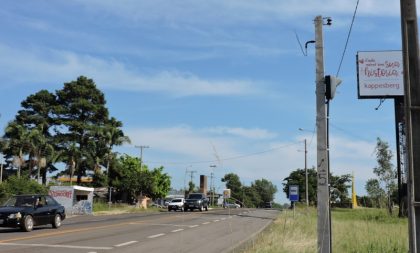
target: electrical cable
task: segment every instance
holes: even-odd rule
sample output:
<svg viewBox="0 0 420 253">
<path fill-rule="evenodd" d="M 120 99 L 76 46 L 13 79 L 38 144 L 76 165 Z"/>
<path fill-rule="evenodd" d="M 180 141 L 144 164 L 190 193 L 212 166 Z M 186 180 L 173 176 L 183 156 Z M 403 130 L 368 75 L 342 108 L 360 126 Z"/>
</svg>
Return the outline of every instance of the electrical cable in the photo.
<svg viewBox="0 0 420 253">
<path fill-rule="evenodd" d="M 282 146 L 276 147 L 269 149 L 253 153 L 252 153 L 241 155 L 234 156 L 226 158 L 221 158 L 220 161 L 225 161 L 232 160 L 240 159 L 252 156 L 255 156 L 281 149 L 296 145 L 300 145 L 300 142 L 295 142 L 293 143 L 287 144 Z M 205 161 L 182 162 L 168 162 L 148 161 L 144 161 L 150 164 L 168 164 L 175 165 L 192 164 L 196 164 L 213 163 L 217 162 L 220 160 L 207 160 Z"/>
<path fill-rule="evenodd" d="M 337 78 L 339 75 L 339 73 L 341 69 L 342 64 L 346 51 L 348 44 L 352 29 L 356 15 L 359 3 L 359 0 L 357 0 L 356 6 L 354 11 L 352 20 L 347 37 L 345 45 L 341 58 L 339 66 L 337 71 L 336 76 Z"/>
</svg>

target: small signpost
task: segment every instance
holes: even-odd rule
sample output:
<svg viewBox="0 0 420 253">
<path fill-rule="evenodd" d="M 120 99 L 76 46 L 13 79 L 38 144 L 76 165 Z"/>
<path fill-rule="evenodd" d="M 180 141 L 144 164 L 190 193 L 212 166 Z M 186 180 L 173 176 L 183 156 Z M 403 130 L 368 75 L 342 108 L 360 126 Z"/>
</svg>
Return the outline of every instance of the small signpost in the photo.
<svg viewBox="0 0 420 253">
<path fill-rule="evenodd" d="M 293 202 L 298 202 L 299 200 L 299 186 L 297 185 L 289 185 L 289 199 L 292 203 L 293 209 L 293 216 L 295 216 L 295 203 Z"/>
<path fill-rule="evenodd" d="M 289 188 L 289 199 L 291 202 L 295 202 L 299 201 L 299 186 L 297 185 L 290 185 Z"/>
</svg>

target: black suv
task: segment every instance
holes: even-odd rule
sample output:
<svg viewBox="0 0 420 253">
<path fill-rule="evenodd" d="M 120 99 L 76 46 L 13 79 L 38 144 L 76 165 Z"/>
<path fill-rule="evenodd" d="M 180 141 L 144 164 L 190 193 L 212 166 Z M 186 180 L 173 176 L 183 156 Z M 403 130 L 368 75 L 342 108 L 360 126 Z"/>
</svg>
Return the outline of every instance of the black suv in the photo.
<svg viewBox="0 0 420 253">
<path fill-rule="evenodd" d="M 191 211 L 195 210 L 193 209 L 199 209 L 197 210 L 202 211 L 204 210 L 208 211 L 208 208 L 209 200 L 204 193 L 191 193 L 185 200 L 184 207 L 184 211 L 190 210 Z"/>
</svg>

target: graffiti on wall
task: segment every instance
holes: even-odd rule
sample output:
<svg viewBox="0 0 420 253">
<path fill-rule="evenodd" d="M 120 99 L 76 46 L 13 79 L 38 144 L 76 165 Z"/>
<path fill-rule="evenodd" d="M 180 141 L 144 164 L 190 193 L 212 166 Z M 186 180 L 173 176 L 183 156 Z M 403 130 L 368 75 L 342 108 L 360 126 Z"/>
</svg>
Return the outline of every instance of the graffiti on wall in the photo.
<svg viewBox="0 0 420 253">
<path fill-rule="evenodd" d="M 86 200 L 80 200 L 82 201 L 78 201 L 73 207 L 72 210 L 72 214 L 82 215 L 85 214 L 92 214 L 92 204 L 90 201 Z"/>
</svg>

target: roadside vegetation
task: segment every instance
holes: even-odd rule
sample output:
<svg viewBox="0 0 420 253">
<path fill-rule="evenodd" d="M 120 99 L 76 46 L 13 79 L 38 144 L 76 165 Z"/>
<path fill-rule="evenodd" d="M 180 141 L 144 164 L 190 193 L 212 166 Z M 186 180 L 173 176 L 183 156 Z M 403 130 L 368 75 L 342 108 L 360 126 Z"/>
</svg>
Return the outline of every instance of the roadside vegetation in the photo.
<svg viewBox="0 0 420 253">
<path fill-rule="evenodd" d="M 397 215 L 389 215 L 386 209 L 368 208 L 348 209 L 334 208 L 332 211 L 332 252 L 347 252 L 354 253 L 358 252 L 371 253 L 391 253 L 408 252 L 408 222 L 406 218 L 398 218 Z M 291 210 L 284 210 L 273 223 L 261 234 L 250 243 L 248 247 L 243 253 L 302 253 L 317 252 L 317 212 L 315 208 L 298 207 L 294 212 Z"/>
<path fill-rule="evenodd" d="M 130 205 L 125 203 L 112 203 L 110 206 L 107 202 L 99 200 L 95 200 L 93 206 L 93 215 L 109 215 L 127 213 L 149 212 L 159 212 L 167 209 L 164 209 L 160 208 L 151 206 L 146 209 L 144 208 L 139 208 L 134 205 Z"/>
</svg>

